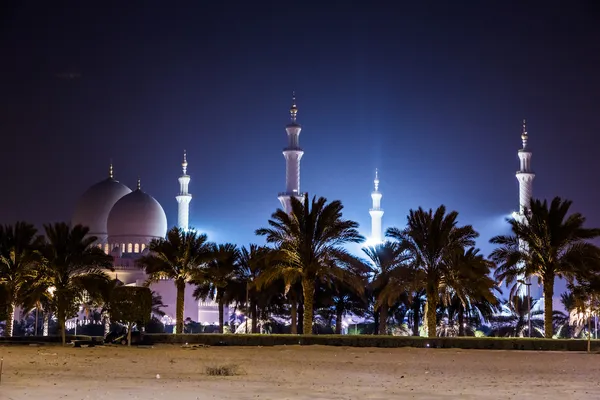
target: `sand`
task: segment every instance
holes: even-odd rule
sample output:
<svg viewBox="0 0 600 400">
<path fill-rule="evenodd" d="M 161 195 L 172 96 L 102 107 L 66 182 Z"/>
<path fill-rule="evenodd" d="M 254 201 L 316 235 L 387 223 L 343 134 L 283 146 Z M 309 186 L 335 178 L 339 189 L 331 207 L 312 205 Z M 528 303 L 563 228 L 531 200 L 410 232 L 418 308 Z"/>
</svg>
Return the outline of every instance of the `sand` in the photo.
<svg viewBox="0 0 600 400">
<path fill-rule="evenodd" d="M 0 357 L 4 357 L 4 369 L 0 389 L 0 400 L 103 399 L 166 399 L 170 400 L 219 399 L 517 399 L 565 399 L 600 398 L 600 354 L 543 352 L 425 349 L 403 348 L 399 349 L 353 348 L 311 346 L 182 348 L 178 346 L 163 345 L 152 348 L 97 347 L 93 348 L 64 348 L 57 346 L 0 346 Z M 207 376 L 206 367 L 236 364 L 240 376 Z"/>
</svg>

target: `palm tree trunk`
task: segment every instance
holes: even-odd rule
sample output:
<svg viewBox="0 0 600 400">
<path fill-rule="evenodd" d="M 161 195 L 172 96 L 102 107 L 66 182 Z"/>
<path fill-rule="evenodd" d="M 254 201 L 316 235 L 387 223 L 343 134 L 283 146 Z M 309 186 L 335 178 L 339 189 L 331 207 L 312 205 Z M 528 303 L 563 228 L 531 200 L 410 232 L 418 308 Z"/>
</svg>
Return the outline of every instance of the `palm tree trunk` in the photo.
<svg viewBox="0 0 600 400">
<path fill-rule="evenodd" d="M 110 315 L 107 313 L 105 313 L 104 318 L 104 337 L 106 337 L 110 332 L 110 323 L 111 325 L 110 319 Z"/>
<path fill-rule="evenodd" d="M 379 335 L 379 328 L 380 314 L 380 310 L 378 309 L 379 310 L 375 310 L 373 316 L 374 321 L 374 325 L 373 330 L 374 328 L 373 334 L 375 335 Z"/>
<path fill-rule="evenodd" d="M 49 310 L 45 310 L 43 313 L 43 330 L 42 335 L 46 337 L 49 333 L 49 328 L 50 312 Z"/>
<path fill-rule="evenodd" d="M 378 331 L 380 335 L 387 335 L 387 325 L 388 313 L 388 309 L 387 305 L 382 305 L 380 308 L 379 324 L 379 328 Z"/>
<path fill-rule="evenodd" d="M 133 322 L 129 322 L 128 325 L 127 341 L 127 345 L 130 346 L 131 346 L 131 338 Z"/>
<path fill-rule="evenodd" d="M 343 314 L 343 310 L 341 307 L 337 310 L 336 315 L 336 320 L 335 333 L 337 334 L 341 334 L 342 332 L 342 324 Z"/>
<path fill-rule="evenodd" d="M 315 280 L 305 277 L 302 280 L 303 293 L 304 303 L 304 309 L 303 332 L 306 336 L 312 334 L 313 316 L 314 299 L 315 285 Z"/>
<path fill-rule="evenodd" d="M 185 288 L 185 280 L 181 279 L 175 280 L 177 294 L 176 295 L 176 333 L 179 334 L 183 333 L 184 329 L 184 310 Z"/>
<path fill-rule="evenodd" d="M 304 320 L 304 303 L 299 301 L 298 306 L 298 319 L 297 330 L 298 334 L 303 334 L 304 332 L 304 328 L 303 324 Z"/>
<path fill-rule="evenodd" d="M 15 312 L 15 308 L 16 308 L 14 303 L 9 302 L 7 305 L 7 317 L 4 335 L 6 337 L 12 337 L 13 335 L 14 323 Z"/>
<path fill-rule="evenodd" d="M 252 329 L 252 333 L 256 334 L 257 332 L 258 334 L 258 327 L 257 310 L 257 306 L 256 301 L 252 301 L 251 304 L 251 309 Z"/>
<path fill-rule="evenodd" d="M 461 305 L 459 306 L 458 315 L 458 325 L 459 323 L 458 336 L 460 337 L 465 336 L 464 321 L 464 313 L 463 306 Z"/>
<path fill-rule="evenodd" d="M 224 321 L 224 306 L 222 298 L 219 298 L 218 303 L 219 320 L 219 324 L 218 333 L 223 333 Z"/>
<path fill-rule="evenodd" d="M 291 299 L 291 318 L 290 333 L 293 334 L 297 334 L 297 303 L 295 299 Z"/>
<path fill-rule="evenodd" d="M 415 299 L 413 302 L 413 324 L 412 328 L 413 332 L 412 331 L 413 336 L 419 336 L 419 332 L 420 312 L 420 308 L 421 304 L 419 299 Z"/>
<path fill-rule="evenodd" d="M 429 284 L 427 287 L 427 305 L 426 316 L 428 335 L 429 338 L 436 338 L 437 318 L 437 304 L 439 297 L 438 293 L 434 285 Z"/>
<path fill-rule="evenodd" d="M 58 326 L 61 333 L 62 341 L 62 345 L 65 346 L 66 342 L 66 321 L 65 310 L 63 310 L 63 307 L 58 307 L 57 320 L 58 318 Z"/>
<path fill-rule="evenodd" d="M 553 338 L 553 291 L 554 277 L 552 276 L 550 277 L 544 277 L 543 283 L 544 303 L 544 332 L 545 338 Z"/>
</svg>

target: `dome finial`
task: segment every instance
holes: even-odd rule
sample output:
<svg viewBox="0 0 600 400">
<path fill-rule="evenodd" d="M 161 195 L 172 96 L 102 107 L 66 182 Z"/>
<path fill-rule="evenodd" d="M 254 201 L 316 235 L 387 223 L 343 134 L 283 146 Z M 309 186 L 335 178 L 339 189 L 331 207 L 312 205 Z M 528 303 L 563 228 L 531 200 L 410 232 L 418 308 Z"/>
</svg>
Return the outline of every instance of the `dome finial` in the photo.
<svg viewBox="0 0 600 400">
<path fill-rule="evenodd" d="M 137 182 L 137 190 L 141 190 L 141 180 L 139 176 L 138 175 Z"/>
<path fill-rule="evenodd" d="M 187 159 L 187 153 L 185 149 L 184 148 L 183 156 L 183 160 L 182 164 L 183 170 L 183 175 L 186 175 L 187 169 L 187 164 L 188 166 Z"/>
<path fill-rule="evenodd" d="M 296 104 L 296 100 L 295 91 L 293 91 L 292 101 L 292 105 L 290 109 L 290 113 L 291 121 L 295 123 L 298 111 L 297 105 Z"/>
<path fill-rule="evenodd" d="M 528 134 L 526 124 L 526 119 L 523 119 L 522 128 L 522 134 L 521 136 L 523 145 L 523 149 L 525 149 L 527 144 L 528 138 Z"/>
<path fill-rule="evenodd" d="M 113 171 L 113 166 L 112 159 L 110 159 L 109 168 L 109 178 L 112 179 L 114 178 Z"/>
</svg>

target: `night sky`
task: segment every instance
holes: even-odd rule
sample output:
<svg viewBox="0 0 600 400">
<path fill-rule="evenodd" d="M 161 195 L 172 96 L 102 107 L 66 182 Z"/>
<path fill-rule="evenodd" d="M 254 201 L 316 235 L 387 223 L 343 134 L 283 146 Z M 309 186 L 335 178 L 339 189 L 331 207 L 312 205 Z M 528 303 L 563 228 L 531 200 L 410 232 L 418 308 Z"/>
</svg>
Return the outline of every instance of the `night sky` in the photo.
<svg viewBox="0 0 600 400">
<path fill-rule="evenodd" d="M 116 178 L 133 189 L 139 174 L 143 188 L 164 206 L 170 227 L 176 223 L 176 201 L 183 149 L 187 149 L 191 182 L 191 225 L 210 234 L 212 240 L 242 244 L 263 241 L 253 235 L 279 204 L 276 195 L 285 189 L 284 148 L 292 91 L 296 90 L 303 150 L 301 190 L 344 202 L 346 217 L 359 221 L 364 235 L 370 232 L 370 194 L 375 167 L 380 169 L 384 227 L 404 225 L 409 208 L 446 206 L 460 212 L 460 222 L 473 224 L 481 234 L 480 248 L 489 255 L 489 237 L 507 231 L 503 219 L 518 206 L 517 170 L 522 118 L 527 118 L 535 179 L 533 195 L 547 199 L 557 195 L 574 200 L 573 209 L 586 214 L 590 226 L 600 226 L 600 194 L 597 184 L 600 162 L 597 139 L 600 127 L 600 8 L 592 0 L 528 2 L 514 1 L 458 2 L 406 2 L 392 9 L 392 2 L 330 1 L 328 6 L 311 7 L 308 2 L 168 2 L 164 1 L 118 2 L 73 1 L 68 7 L 54 2 L 16 2 L 2 9 L 0 24 L 0 114 L 2 185 L 0 224 L 26 219 L 38 225 L 50 221 L 69 220 L 78 197 L 92 184 L 107 177 L 109 160 L 113 160 Z"/>
</svg>

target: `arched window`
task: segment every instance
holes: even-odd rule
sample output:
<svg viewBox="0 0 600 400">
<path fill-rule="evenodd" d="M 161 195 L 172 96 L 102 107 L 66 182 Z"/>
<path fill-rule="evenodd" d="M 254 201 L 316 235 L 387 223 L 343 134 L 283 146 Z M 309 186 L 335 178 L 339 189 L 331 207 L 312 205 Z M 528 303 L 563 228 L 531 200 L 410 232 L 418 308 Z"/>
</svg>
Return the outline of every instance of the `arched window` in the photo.
<svg viewBox="0 0 600 400">
<path fill-rule="evenodd" d="M 132 253 L 132 243 L 128 243 L 127 248 L 127 253 Z"/>
<path fill-rule="evenodd" d="M 126 249 L 126 248 L 124 243 L 122 243 L 121 246 L 121 251 L 124 253 Z"/>
<path fill-rule="evenodd" d="M 107 244 L 109 243 L 105 244 L 105 248 L 104 250 L 106 254 L 109 254 L 110 248 L 109 249 L 109 244 Z"/>
<path fill-rule="evenodd" d="M 141 246 L 141 251 L 144 251 L 146 247 L 145 243 L 144 245 L 143 243 Z"/>
<path fill-rule="evenodd" d="M 136 243 L 134 245 L 134 251 L 135 253 L 139 253 L 139 245 L 140 244 Z"/>
</svg>

